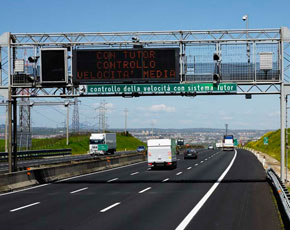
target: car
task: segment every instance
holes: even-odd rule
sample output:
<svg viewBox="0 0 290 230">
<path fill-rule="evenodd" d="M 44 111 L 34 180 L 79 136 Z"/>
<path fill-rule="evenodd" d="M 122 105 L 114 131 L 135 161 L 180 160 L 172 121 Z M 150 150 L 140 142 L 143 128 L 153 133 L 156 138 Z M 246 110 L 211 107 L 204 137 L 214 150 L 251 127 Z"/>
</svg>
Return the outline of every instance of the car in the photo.
<svg viewBox="0 0 290 230">
<path fill-rule="evenodd" d="M 214 149 L 213 145 L 209 145 L 208 148 L 209 150 L 213 150 Z"/>
<path fill-rule="evenodd" d="M 143 152 L 147 150 L 146 149 L 145 146 L 138 146 L 137 150 L 135 151 L 139 152 Z"/>
<path fill-rule="evenodd" d="M 184 159 L 197 159 L 198 158 L 198 154 L 196 150 L 194 149 L 187 149 L 184 153 Z"/>
</svg>

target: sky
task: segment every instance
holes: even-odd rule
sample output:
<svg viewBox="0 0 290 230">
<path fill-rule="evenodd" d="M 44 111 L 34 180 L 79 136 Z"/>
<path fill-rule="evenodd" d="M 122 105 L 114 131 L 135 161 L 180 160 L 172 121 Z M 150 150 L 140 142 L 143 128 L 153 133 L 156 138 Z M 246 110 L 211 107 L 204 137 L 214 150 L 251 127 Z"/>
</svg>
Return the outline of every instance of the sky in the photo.
<svg viewBox="0 0 290 230">
<path fill-rule="evenodd" d="M 289 11 L 290 4 L 289 0 L 247 0 L 239 1 L 225 0 L 217 1 L 213 0 L 203 1 L 181 0 L 148 0 L 144 1 L 134 0 L 112 1 L 84 0 L 80 1 L 72 0 L 52 0 L 48 1 L 34 0 L 1 0 L 1 19 L 0 34 L 5 32 L 98 32 L 135 31 L 197 30 L 228 29 L 244 29 L 246 25 L 242 19 L 242 15 L 249 14 L 249 29 L 278 28 L 285 26 L 290 28 Z M 112 98 L 82 98 L 79 106 L 80 116 L 80 122 L 97 128 L 98 107 L 103 99 L 107 104 L 107 109 L 108 124 L 110 128 L 124 128 L 125 118 L 124 108 L 128 108 L 128 128 L 142 128 L 146 127 L 163 128 L 224 128 L 227 123 L 230 129 L 278 129 L 280 125 L 280 101 L 278 95 L 266 96 L 253 96 L 251 100 L 247 100 L 244 96 L 227 96 L 167 97 Z M 32 107 L 31 115 L 32 119 L 32 126 L 61 127 L 66 117 L 66 110 L 63 106 L 45 107 Z M 0 106 L 0 124 L 5 124 L 5 108 Z M 69 114 L 72 115 L 73 109 L 72 107 Z"/>
</svg>

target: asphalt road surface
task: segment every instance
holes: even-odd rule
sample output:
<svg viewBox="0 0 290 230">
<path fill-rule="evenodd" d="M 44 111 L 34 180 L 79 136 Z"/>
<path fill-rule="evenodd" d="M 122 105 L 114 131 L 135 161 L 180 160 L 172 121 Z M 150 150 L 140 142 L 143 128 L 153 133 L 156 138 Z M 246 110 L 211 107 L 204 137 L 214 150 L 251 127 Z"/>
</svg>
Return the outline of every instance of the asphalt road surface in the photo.
<svg viewBox="0 0 290 230">
<path fill-rule="evenodd" d="M 43 185 L 10 193 L 0 195 L 0 229 L 42 230 L 109 229 L 159 229 L 195 229 L 248 230 L 255 229 L 272 230 L 281 229 L 281 225 L 270 188 L 266 180 L 266 176 L 263 168 L 254 155 L 245 150 L 241 150 L 224 152 L 220 150 L 202 150 L 197 160 L 184 160 L 180 154 L 177 169 L 171 170 L 148 170 L 145 162 L 68 179 L 56 183 Z"/>
</svg>

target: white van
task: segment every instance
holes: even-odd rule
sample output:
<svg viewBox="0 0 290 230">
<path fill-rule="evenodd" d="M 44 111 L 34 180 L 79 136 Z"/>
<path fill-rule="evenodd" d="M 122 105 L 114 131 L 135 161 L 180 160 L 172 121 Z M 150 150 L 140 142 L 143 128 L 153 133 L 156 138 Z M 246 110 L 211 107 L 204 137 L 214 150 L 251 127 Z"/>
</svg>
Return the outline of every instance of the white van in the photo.
<svg viewBox="0 0 290 230">
<path fill-rule="evenodd" d="M 147 153 L 148 157 L 148 167 L 150 168 L 161 167 L 165 167 L 176 168 L 177 166 L 176 145 L 176 140 L 174 139 L 152 139 L 147 141 L 147 145 L 148 149 Z"/>
</svg>

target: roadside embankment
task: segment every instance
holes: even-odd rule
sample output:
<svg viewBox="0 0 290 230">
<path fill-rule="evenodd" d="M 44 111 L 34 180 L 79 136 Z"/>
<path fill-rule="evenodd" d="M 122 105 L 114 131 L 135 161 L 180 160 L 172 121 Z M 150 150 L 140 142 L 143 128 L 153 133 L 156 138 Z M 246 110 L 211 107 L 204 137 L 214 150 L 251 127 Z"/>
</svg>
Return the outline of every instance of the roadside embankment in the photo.
<svg viewBox="0 0 290 230">
<path fill-rule="evenodd" d="M 278 176 L 279 175 L 280 175 L 281 170 L 281 166 L 279 161 L 265 153 L 246 147 L 243 148 L 253 153 L 261 163 L 265 169 L 266 171 L 268 168 L 272 168 Z M 289 183 L 290 177 L 290 170 L 287 170 L 287 178 L 286 176 L 287 182 L 285 183 L 289 188 L 290 184 L 290 181 Z"/>
</svg>

